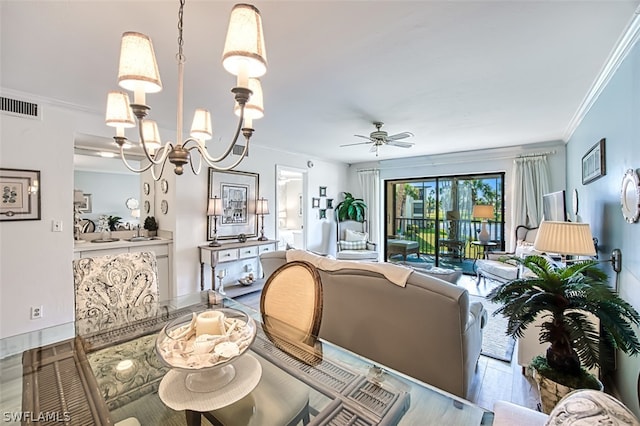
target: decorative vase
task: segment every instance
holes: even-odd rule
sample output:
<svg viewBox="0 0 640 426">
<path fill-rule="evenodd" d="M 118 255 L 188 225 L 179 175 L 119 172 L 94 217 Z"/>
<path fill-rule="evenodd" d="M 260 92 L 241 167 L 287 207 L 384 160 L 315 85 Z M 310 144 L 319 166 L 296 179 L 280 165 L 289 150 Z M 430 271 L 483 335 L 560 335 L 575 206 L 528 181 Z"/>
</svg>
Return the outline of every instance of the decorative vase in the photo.
<svg viewBox="0 0 640 426">
<path fill-rule="evenodd" d="M 104 240 L 110 240 L 111 238 L 111 231 L 107 230 L 103 230 L 101 233 L 101 239 Z"/>
</svg>

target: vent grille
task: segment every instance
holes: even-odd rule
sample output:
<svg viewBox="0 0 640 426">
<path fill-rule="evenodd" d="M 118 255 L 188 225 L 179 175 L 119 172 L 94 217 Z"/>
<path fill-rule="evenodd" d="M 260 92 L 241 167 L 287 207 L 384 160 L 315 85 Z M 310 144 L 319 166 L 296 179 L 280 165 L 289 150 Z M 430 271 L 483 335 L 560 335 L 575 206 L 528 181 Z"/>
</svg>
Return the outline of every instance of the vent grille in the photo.
<svg viewBox="0 0 640 426">
<path fill-rule="evenodd" d="M 39 118 L 40 109 L 38 104 L 5 97 L 0 97 L 0 111 L 23 117 L 35 118 Z"/>
</svg>

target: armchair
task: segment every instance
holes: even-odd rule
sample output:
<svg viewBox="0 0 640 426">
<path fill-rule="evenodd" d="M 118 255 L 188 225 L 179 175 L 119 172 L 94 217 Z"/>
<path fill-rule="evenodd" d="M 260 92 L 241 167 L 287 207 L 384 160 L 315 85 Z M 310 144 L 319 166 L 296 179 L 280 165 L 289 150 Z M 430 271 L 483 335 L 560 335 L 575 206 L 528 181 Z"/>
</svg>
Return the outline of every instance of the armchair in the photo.
<svg viewBox="0 0 640 426">
<path fill-rule="evenodd" d="M 352 220 L 337 222 L 337 251 L 336 258 L 342 260 L 377 261 L 379 256 L 376 244 L 368 240 L 368 234 L 366 226 L 366 222 L 360 222 Z"/>
<path fill-rule="evenodd" d="M 502 260 L 510 256 L 525 257 L 535 252 L 533 246 L 536 236 L 538 228 L 530 228 L 519 224 L 515 231 L 517 242 L 516 248 L 514 252 L 506 252 L 494 251 L 486 253 L 486 259 L 477 259 L 476 266 L 477 284 L 479 284 L 481 279 L 488 278 L 502 283 L 510 281 L 519 277 L 521 272 L 519 265 Z"/>
</svg>

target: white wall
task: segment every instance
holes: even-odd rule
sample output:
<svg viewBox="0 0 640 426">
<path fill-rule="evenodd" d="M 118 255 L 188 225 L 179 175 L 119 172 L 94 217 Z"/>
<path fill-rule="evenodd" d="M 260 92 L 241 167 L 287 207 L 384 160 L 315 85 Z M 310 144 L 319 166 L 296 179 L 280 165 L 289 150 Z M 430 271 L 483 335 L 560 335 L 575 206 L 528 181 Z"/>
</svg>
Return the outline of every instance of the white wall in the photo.
<svg viewBox="0 0 640 426">
<path fill-rule="evenodd" d="M 42 106 L 43 121 L 20 118 L 0 114 L 0 167 L 8 168 L 41 170 L 41 220 L 0 222 L 0 338 L 47 327 L 73 320 L 73 279 L 71 269 L 73 249 L 73 217 L 72 204 L 73 174 L 73 148 L 75 117 L 71 114 L 54 107 Z M 44 317 L 36 320 L 30 320 L 30 306 L 44 306 Z M 52 220 L 63 220 L 63 232 L 53 233 L 51 225 Z"/>
</svg>

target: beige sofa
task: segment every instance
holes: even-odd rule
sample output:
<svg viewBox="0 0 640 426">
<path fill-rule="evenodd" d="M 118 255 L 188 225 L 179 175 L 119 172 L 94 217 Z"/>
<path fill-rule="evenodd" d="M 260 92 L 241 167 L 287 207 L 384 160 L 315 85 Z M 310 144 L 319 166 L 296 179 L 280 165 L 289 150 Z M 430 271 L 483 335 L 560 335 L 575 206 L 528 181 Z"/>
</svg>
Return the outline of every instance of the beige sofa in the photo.
<svg viewBox="0 0 640 426">
<path fill-rule="evenodd" d="M 385 278 L 385 269 L 397 268 L 406 269 L 395 265 L 377 263 L 373 264 L 332 260 L 321 257 L 324 270 L 319 267 L 323 288 L 323 312 L 320 337 L 370 359 L 449 392 L 464 398 L 468 397 L 472 379 L 482 346 L 482 331 L 487 319 L 487 313 L 479 302 L 470 303 L 467 290 L 436 278 L 412 271 L 407 272 L 406 286 L 402 287 Z M 263 253 L 260 257 L 266 278 L 287 261 L 285 251 Z M 336 270 L 329 270 L 333 261 L 342 266 Z M 353 268 L 341 267 L 345 264 L 354 264 Z M 367 267 L 380 272 L 370 272 Z"/>
</svg>

